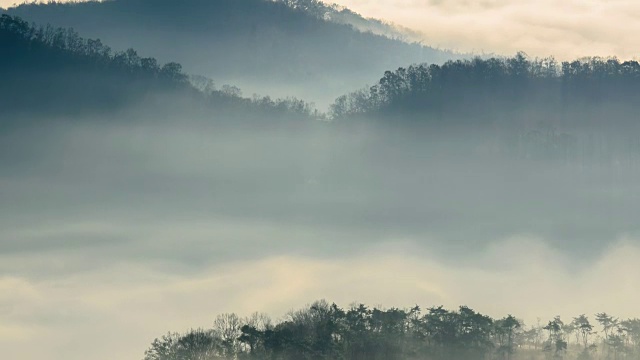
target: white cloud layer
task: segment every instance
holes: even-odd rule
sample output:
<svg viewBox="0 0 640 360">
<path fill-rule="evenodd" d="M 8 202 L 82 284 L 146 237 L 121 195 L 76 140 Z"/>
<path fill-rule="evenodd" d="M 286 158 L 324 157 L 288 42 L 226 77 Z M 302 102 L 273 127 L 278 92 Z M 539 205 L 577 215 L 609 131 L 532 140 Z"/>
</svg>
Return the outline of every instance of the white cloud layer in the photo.
<svg viewBox="0 0 640 360">
<path fill-rule="evenodd" d="M 587 56 L 616 56 L 622 59 L 636 58 L 640 51 L 640 37 L 636 36 L 640 29 L 640 2 L 632 0 L 491 0 L 478 1 L 458 0 L 328 0 L 349 7 L 365 16 L 387 20 L 422 32 L 425 44 L 464 52 L 489 53 L 511 55 L 518 51 L 524 51 L 533 56 L 554 56 L 560 59 L 569 59 Z M 16 4 L 16 0 L 0 0 L 0 7 L 8 7 Z"/>
<path fill-rule="evenodd" d="M 559 313 L 566 317 L 605 311 L 623 317 L 635 316 L 640 295 L 640 262 L 640 248 L 623 239 L 593 263 L 577 269 L 564 257 L 533 237 L 519 236 L 495 244 L 482 252 L 473 263 L 445 263 L 436 258 L 416 254 L 410 242 L 393 242 L 365 250 L 361 254 L 338 259 L 314 258 L 295 255 L 281 255 L 254 261 L 237 260 L 212 266 L 196 275 L 180 276 L 131 262 L 116 264 L 100 269 L 44 281 L 20 276 L 6 275 L 0 278 L 0 347 L 7 358 L 24 359 L 132 359 L 139 358 L 152 339 L 169 331 L 183 331 L 193 327 L 210 327 L 216 313 L 235 312 L 246 315 L 254 311 L 265 311 L 276 317 L 321 297 L 347 307 L 353 301 L 382 306 L 443 305 L 452 308 L 465 303 L 479 311 L 498 317 L 512 312 L 532 324 L 538 316 L 545 320 Z M 38 255 L 0 257 L 0 261 L 9 264 L 37 260 Z"/>
<path fill-rule="evenodd" d="M 168 331 L 184 331 L 192 327 L 209 327 L 218 313 L 264 311 L 276 316 L 322 297 L 346 307 L 353 301 L 382 306 L 445 305 L 450 308 L 465 304 L 496 317 L 512 313 L 529 321 L 605 311 L 621 317 L 637 316 L 637 300 L 640 296 L 640 244 L 637 237 L 621 237 L 616 234 L 637 234 L 638 170 L 575 170 L 527 163 L 517 167 L 449 158 L 410 158 L 377 156 L 370 144 L 389 150 L 395 139 L 372 141 L 374 129 L 362 129 L 357 137 L 348 132 L 287 132 L 228 130 L 183 121 L 177 124 L 115 122 L 85 120 L 82 124 L 55 123 L 9 132 L 0 137 L 4 149 L 0 216 L 0 352 L 8 359 L 32 360 L 139 359 L 152 340 Z M 428 151 L 405 136 L 412 149 Z M 510 236 L 521 233 L 533 233 L 539 236 Z"/>
<path fill-rule="evenodd" d="M 466 51 L 505 54 L 509 55 L 521 50 L 533 56 L 545 56 L 552 55 L 562 59 L 586 56 L 617 56 L 621 58 L 634 58 L 640 50 L 640 38 L 636 36 L 640 28 L 640 2 L 624 0 L 568 0 L 564 1 L 550 0 L 494 0 L 478 1 L 456 0 L 334 0 L 366 16 L 385 19 L 421 31 L 424 35 L 425 44 Z"/>
</svg>

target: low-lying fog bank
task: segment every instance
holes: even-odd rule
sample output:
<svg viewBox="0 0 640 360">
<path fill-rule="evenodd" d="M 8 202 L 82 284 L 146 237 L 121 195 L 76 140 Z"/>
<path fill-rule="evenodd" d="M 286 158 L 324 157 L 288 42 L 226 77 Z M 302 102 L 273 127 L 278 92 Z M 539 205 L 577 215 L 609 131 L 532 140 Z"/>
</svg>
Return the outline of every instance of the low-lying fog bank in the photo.
<svg viewBox="0 0 640 360">
<path fill-rule="evenodd" d="M 634 180 L 640 172 L 632 163 L 574 162 L 554 158 L 524 157 L 480 147 L 470 149 L 465 144 L 491 143 L 491 139 L 479 141 L 480 133 L 448 135 L 386 130 L 372 125 L 343 126 L 326 122 L 273 125 L 237 126 L 222 122 L 195 121 L 183 119 L 148 120 L 98 119 L 38 122 L 5 130 L 0 138 L 0 214 L 0 273 L 0 335 L 10 356 L 68 358 L 127 358 L 139 356 L 149 341 L 164 331 L 209 325 L 214 315 L 228 310 L 240 313 L 258 310 L 277 315 L 294 306 L 320 298 L 335 299 L 345 305 L 355 300 L 390 306 L 412 303 L 455 306 L 465 303 L 487 313 L 510 310 L 528 318 L 607 310 L 632 317 L 637 296 L 637 222 L 639 185 Z M 24 352 L 37 338 L 44 343 Z"/>
</svg>

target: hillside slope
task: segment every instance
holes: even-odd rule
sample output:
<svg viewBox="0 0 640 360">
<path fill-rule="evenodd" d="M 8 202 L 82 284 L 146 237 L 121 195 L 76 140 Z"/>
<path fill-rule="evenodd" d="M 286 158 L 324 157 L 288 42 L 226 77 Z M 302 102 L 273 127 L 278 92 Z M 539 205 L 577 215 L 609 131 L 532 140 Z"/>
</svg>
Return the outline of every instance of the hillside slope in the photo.
<svg viewBox="0 0 640 360">
<path fill-rule="evenodd" d="M 32 26 L 22 19 L 4 14 L 0 16 L 0 77 L 3 81 L 0 90 L 0 112 L 2 125 L 14 125 L 17 118 L 33 119 L 108 114 L 139 108 L 150 114 L 159 114 L 170 110 L 184 117 L 199 114 L 209 119 L 224 112 L 227 117 L 279 118 L 286 114 L 306 118 L 313 112 L 308 104 L 296 99 L 273 100 L 269 97 L 250 99 L 240 97 L 236 87 L 217 89 L 210 84 L 199 84 L 185 74 L 180 64 L 172 62 L 162 65 L 153 57 L 140 57 L 136 50 L 114 51 L 99 40 L 85 39 L 71 29 Z"/>
<path fill-rule="evenodd" d="M 278 96 L 295 95 L 326 106 L 339 95 L 375 80 L 380 72 L 409 63 L 423 62 L 440 63 L 456 55 L 417 44 L 410 44 L 372 33 L 358 31 L 353 26 L 323 19 L 305 8 L 293 7 L 286 3 L 261 0 L 188 0 L 184 1 L 162 0 L 114 0 L 105 2 L 26 4 L 7 10 L 9 14 L 20 16 L 27 21 L 63 27 L 71 27 L 86 36 L 101 39 L 119 51 L 131 47 L 164 61 L 179 61 L 187 72 L 207 76 L 221 83 L 234 83 L 246 90 L 249 95 L 253 92 Z"/>
</svg>

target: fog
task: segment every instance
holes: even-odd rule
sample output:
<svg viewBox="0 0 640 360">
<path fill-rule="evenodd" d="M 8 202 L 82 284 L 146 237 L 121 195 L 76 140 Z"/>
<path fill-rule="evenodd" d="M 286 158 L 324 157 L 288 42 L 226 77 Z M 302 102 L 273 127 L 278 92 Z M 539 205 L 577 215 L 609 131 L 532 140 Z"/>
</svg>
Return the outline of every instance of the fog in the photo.
<svg viewBox="0 0 640 360">
<path fill-rule="evenodd" d="M 640 63 L 601 57 L 560 63 L 551 58 L 530 58 L 520 52 L 513 57 L 409 65 L 427 52 L 444 57 L 452 53 L 364 33 L 313 15 L 313 1 L 274 4 L 257 0 L 177 3 L 151 0 L 120 0 L 107 3 L 24 5 L 10 11 L 85 27 L 89 35 L 110 35 L 117 49 L 132 41 L 144 50 L 111 51 L 110 46 L 67 29 L 42 26 L 2 13 L 0 19 L 0 123 L 0 354 L 16 359 L 137 359 L 156 360 L 231 358 L 307 358 L 473 360 L 496 356 L 504 359 L 570 356 L 611 358 L 611 350 L 640 353 L 640 320 L 635 313 L 639 296 L 640 211 L 640 127 L 636 125 Z M 212 331 L 217 315 L 229 311 L 245 317 L 257 310 L 281 321 L 271 329 L 238 318 L 230 333 Z M 241 86 L 265 85 L 272 97 L 243 98 L 236 87 L 219 85 L 228 79 Z M 340 94 L 324 113 L 303 100 L 275 98 L 291 91 L 317 102 Z M 622 320 L 600 335 L 585 316 L 604 312 L 592 324 Z M 198 64 L 219 74 L 213 81 L 194 74 Z M 361 25 L 394 29 L 345 13 Z M 171 54 L 183 56 L 185 67 L 170 61 Z M 194 26 L 186 33 L 175 31 L 184 24 Z M 575 320 L 561 325 L 556 315 Z M 206 41 L 219 31 L 213 47 Z M 371 67 L 359 65 L 373 56 Z"/>
<path fill-rule="evenodd" d="M 638 23 L 637 19 L 640 8 L 637 3 L 624 0 L 567 1 L 559 2 L 551 0 L 535 1 L 499 0 L 480 2 L 453 0 L 432 1 L 382 0 L 335 0 L 330 2 L 345 6 L 367 17 L 382 19 L 404 26 L 422 34 L 411 38 L 420 38 L 424 43 L 438 48 L 453 49 L 463 53 L 482 53 L 510 55 L 518 51 L 524 51 L 533 56 L 546 56 L 553 55 L 560 59 L 566 60 L 584 56 L 615 56 L 625 59 L 637 58 L 638 40 L 636 36 Z M 0 7 L 6 8 L 19 3 L 13 0 L 0 0 Z"/>
<path fill-rule="evenodd" d="M 640 287 L 636 258 L 640 253 L 635 216 L 638 212 L 638 167 L 631 164 L 574 164 L 548 160 L 521 160 L 467 146 L 484 142 L 480 133 L 390 127 L 374 122 L 354 123 L 304 122 L 292 127 L 265 118 L 262 126 L 203 119 L 186 111 L 180 116 L 156 117 L 149 110 L 123 111 L 117 118 L 50 119 L 5 129 L 1 136 L 0 248 L 0 343 L 9 357 L 25 359 L 140 358 L 147 344 L 161 333 L 210 326 L 216 314 L 227 311 L 245 314 L 262 310 L 277 318 L 293 307 L 324 297 L 346 306 L 356 300 L 387 306 L 468 304 L 487 314 L 516 313 L 530 323 L 559 314 L 591 313 L 606 310 L 620 316 L 633 316 Z"/>
<path fill-rule="evenodd" d="M 425 43 L 464 52 L 503 54 L 507 55 L 519 51 L 525 51 L 533 56 L 547 56 L 552 55 L 564 60 L 585 56 L 616 56 L 624 59 L 637 58 L 638 38 L 632 35 L 637 31 L 637 20 L 640 8 L 637 2 L 622 0 L 565 1 L 541 0 L 537 1 L 497 0 L 479 2 L 459 0 L 336 0 L 335 2 L 348 7 L 368 17 L 383 18 L 421 32 Z"/>
<path fill-rule="evenodd" d="M 240 86 L 247 97 L 256 94 L 277 97 L 295 96 L 313 102 L 323 110 L 337 97 L 376 79 L 383 71 L 416 62 L 430 62 L 439 63 L 462 56 L 451 52 L 359 31 L 348 25 L 324 20 L 324 15 L 290 8 L 282 1 L 244 0 L 187 1 L 159 0 L 116 0 L 104 2 L 79 2 L 48 5 L 33 3 L 7 8 L 8 13 L 42 25 L 49 24 L 55 27 L 73 28 L 86 37 L 100 39 L 115 50 L 123 51 L 132 48 L 147 56 L 152 56 L 163 62 L 176 61 L 182 64 L 188 73 L 202 75 L 214 79 L 218 87 L 227 84 Z"/>
</svg>

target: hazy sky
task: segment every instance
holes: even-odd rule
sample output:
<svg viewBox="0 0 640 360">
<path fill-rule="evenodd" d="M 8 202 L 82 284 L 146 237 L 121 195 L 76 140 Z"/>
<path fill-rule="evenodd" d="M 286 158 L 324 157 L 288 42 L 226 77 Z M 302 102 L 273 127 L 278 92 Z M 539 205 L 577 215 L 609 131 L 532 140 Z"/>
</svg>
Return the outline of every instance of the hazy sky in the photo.
<svg viewBox="0 0 640 360">
<path fill-rule="evenodd" d="M 423 147 L 431 141 L 381 138 L 374 128 L 352 133 L 226 130 L 187 123 L 188 114 L 171 124 L 85 119 L 76 123 L 55 123 L 0 132 L 0 354 L 9 359 L 139 359 L 155 336 L 196 327 L 210 327 L 217 313 L 265 311 L 275 316 L 323 297 L 347 307 L 353 300 L 384 306 L 466 305 L 496 317 L 512 313 L 532 323 L 538 315 L 545 321 L 558 314 L 566 317 L 605 311 L 621 317 L 637 316 L 640 293 L 640 224 L 636 221 L 640 208 L 640 169 L 502 165 L 442 157 Z M 566 57 L 595 54 L 631 57 L 640 44 L 640 5 L 626 0 L 450 1 L 345 0 L 340 2 L 368 16 L 383 18 L 425 32 L 425 43 L 467 51 L 508 53 L 523 49 L 531 55 Z M 466 140 L 441 138 L 446 143 Z M 0 0 L 5 7 L 14 1 Z"/>
<path fill-rule="evenodd" d="M 522 50 L 533 56 L 544 56 L 553 55 L 560 59 L 594 55 L 605 56 L 613 55 L 623 58 L 635 58 L 640 48 L 640 37 L 636 36 L 640 30 L 640 2 L 632 0 L 489 0 L 479 1 L 457 0 L 336 0 L 335 2 L 348 7 L 366 16 L 388 20 L 424 32 L 424 44 L 463 51 L 509 54 Z M 1 6 L 10 6 L 16 0 L 0 0 Z"/>
<path fill-rule="evenodd" d="M 637 300 L 640 296 L 640 245 L 637 218 L 640 194 L 637 169 L 599 170 L 509 166 L 437 156 L 420 142 L 403 151 L 392 139 L 380 138 L 365 128 L 356 133 L 314 131 L 300 132 L 221 128 L 188 124 L 183 118 L 173 124 L 133 124 L 126 119 L 19 128 L 0 134 L 0 320 L 0 350 L 9 359 L 139 359 L 152 340 L 168 332 L 210 326 L 218 313 L 264 311 L 276 317 L 322 297 L 346 307 L 355 300 L 382 306 L 444 305 L 453 309 L 462 304 L 497 317 L 512 313 L 532 324 L 538 316 L 545 321 L 560 313 L 565 317 L 606 311 L 621 317 L 637 316 Z M 404 147 L 412 137 L 401 136 Z"/>
<path fill-rule="evenodd" d="M 631 58 L 637 56 L 640 45 L 640 38 L 636 35 L 640 29 L 640 2 L 631 0 L 489 0 L 479 1 L 457 0 L 336 0 L 335 2 L 348 7 L 366 16 L 384 19 L 424 32 L 425 44 L 468 51 L 509 54 L 522 50 L 533 56 L 545 56 L 552 55 L 561 58 L 597 55 L 602 56 L 614 55 L 623 58 Z"/>
</svg>

